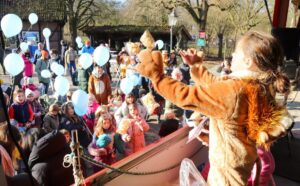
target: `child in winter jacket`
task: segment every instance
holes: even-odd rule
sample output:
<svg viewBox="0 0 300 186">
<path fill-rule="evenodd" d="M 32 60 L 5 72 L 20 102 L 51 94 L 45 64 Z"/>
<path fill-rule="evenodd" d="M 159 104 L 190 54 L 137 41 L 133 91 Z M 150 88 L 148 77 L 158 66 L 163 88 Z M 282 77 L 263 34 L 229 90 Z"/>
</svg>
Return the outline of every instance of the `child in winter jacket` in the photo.
<svg viewBox="0 0 300 186">
<path fill-rule="evenodd" d="M 33 65 L 30 60 L 30 54 L 28 51 L 23 54 L 21 54 L 22 59 L 23 59 L 25 66 L 23 73 L 23 76 L 26 77 L 32 77 L 33 73 Z"/>
<path fill-rule="evenodd" d="M 86 124 L 91 132 L 93 133 L 94 129 L 95 121 L 95 113 L 97 109 L 99 106 L 99 105 L 96 100 L 94 95 L 93 94 L 89 94 L 88 110 L 86 114 L 83 117 L 86 123 Z"/>
<path fill-rule="evenodd" d="M 32 126 L 35 127 L 40 128 L 42 124 L 42 115 L 44 112 L 44 110 L 42 106 L 39 102 L 38 99 L 38 95 L 34 93 L 34 92 L 29 89 L 26 89 L 25 92 L 26 99 L 27 101 L 30 105 L 33 111 L 34 115 L 34 121 Z"/>
<path fill-rule="evenodd" d="M 112 124 L 112 120 L 110 115 L 102 115 L 98 120 L 97 124 L 94 129 L 93 139 L 91 144 L 89 146 L 89 150 L 90 154 L 94 156 L 94 160 L 104 162 L 102 163 L 111 164 L 114 162 L 114 150 L 113 146 L 114 142 L 115 129 Z M 95 167 L 94 169 L 98 170 L 100 169 Z"/>
<path fill-rule="evenodd" d="M 149 126 L 144 119 L 139 116 L 139 112 L 138 109 L 135 104 L 131 104 L 128 106 L 129 110 L 129 118 L 124 118 L 119 125 L 118 130 L 117 128 L 117 133 L 121 134 L 122 139 L 125 143 L 125 151 L 126 155 L 129 155 L 138 151 L 145 147 L 145 144 L 144 133 L 148 131 L 150 128 Z"/>
<path fill-rule="evenodd" d="M 22 86 L 22 88 L 25 92 L 26 89 L 31 89 L 29 90 L 33 91 L 37 90 L 37 88 L 35 84 L 34 86 L 33 79 L 32 77 L 24 77 L 24 82 Z"/>
<path fill-rule="evenodd" d="M 108 103 L 108 101 L 111 96 L 111 82 L 109 76 L 105 73 L 103 68 L 100 66 L 96 66 L 93 71 L 92 74 L 89 79 L 88 89 L 89 93 L 94 94 L 98 103 L 101 105 L 107 105 Z"/>
<path fill-rule="evenodd" d="M 31 106 L 25 99 L 25 94 L 23 90 L 21 89 L 19 89 L 14 92 L 14 102 L 9 109 L 9 117 L 11 121 L 12 124 L 18 126 L 20 131 L 22 131 L 28 128 L 30 128 L 33 123 L 34 117 L 34 113 Z"/>
</svg>

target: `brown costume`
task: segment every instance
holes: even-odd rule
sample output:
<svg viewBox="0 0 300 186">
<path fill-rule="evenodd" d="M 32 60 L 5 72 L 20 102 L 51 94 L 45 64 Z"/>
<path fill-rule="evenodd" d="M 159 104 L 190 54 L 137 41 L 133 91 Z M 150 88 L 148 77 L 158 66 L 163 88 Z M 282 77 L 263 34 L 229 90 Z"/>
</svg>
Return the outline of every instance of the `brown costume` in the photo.
<svg viewBox="0 0 300 186">
<path fill-rule="evenodd" d="M 284 133 L 285 129 L 281 124 L 283 109 L 276 106 L 275 101 L 270 89 L 259 83 L 249 72 L 235 77 L 220 78 L 212 75 L 199 63 L 192 66 L 190 71 L 193 79 L 196 83 L 196 86 L 188 86 L 163 75 L 163 65 L 161 52 L 145 50 L 139 54 L 140 63 L 137 68 L 138 72 L 142 75 L 150 78 L 157 92 L 180 107 L 186 109 L 200 112 L 210 117 L 209 159 L 211 166 L 208 178 L 208 184 L 213 186 L 228 185 L 246 185 L 254 164 L 257 158 L 256 145 L 261 145 L 267 147 L 270 145 L 270 141 Z M 267 133 L 268 139 L 263 134 Z"/>
<path fill-rule="evenodd" d="M 95 97 L 97 101 L 100 105 L 107 105 L 108 103 L 108 98 L 111 94 L 111 82 L 109 76 L 105 73 L 103 73 L 99 78 L 99 76 L 95 70 L 94 70 L 92 74 L 89 79 L 88 88 L 89 93 L 95 95 Z"/>
</svg>

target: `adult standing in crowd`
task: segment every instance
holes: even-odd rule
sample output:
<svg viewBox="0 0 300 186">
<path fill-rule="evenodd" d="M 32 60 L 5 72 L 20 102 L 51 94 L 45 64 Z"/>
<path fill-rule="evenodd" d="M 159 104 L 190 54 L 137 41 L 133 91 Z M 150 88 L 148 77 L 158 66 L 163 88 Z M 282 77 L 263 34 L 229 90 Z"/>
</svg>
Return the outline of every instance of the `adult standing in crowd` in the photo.
<svg viewBox="0 0 300 186">
<path fill-rule="evenodd" d="M 44 46 L 43 43 L 38 43 L 38 48 L 39 49 L 35 50 L 34 57 L 34 64 L 36 64 L 38 59 L 40 59 L 42 55 L 42 51 L 44 50 Z"/>
<path fill-rule="evenodd" d="M 67 46 L 65 42 L 63 41 L 65 40 L 61 40 L 60 45 L 61 43 L 61 52 L 60 59 L 61 63 L 65 68 L 65 58 L 64 58 L 66 50 L 67 50 Z"/>
<path fill-rule="evenodd" d="M 92 74 L 89 79 L 88 88 L 89 93 L 94 95 L 96 98 L 97 102 L 101 105 L 107 105 L 109 100 L 111 96 L 111 82 L 109 77 L 105 71 L 104 70 L 102 66 L 96 66 L 93 71 Z"/>
<path fill-rule="evenodd" d="M 88 39 L 85 43 L 85 45 L 82 49 L 81 53 L 83 54 L 84 53 L 88 53 L 92 55 L 94 53 L 94 49 L 91 45 L 90 39 L 89 41 Z"/>
<path fill-rule="evenodd" d="M 45 86 L 45 90 L 44 93 L 47 94 L 48 92 L 49 85 L 50 81 L 50 78 L 46 78 L 42 77 L 41 73 L 44 69 L 45 70 L 49 69 L 49 67 L 48 52 L 44 50 L 42 50 L 42 57 L 39 59 L 38 60 L 35 67 L 35 70 L 38 76 L 39 82 L 40 83 L 41 83 Z"/>
<path fill-rule="evenodd" d="M 68 50 L 65 53 L 65 66 L 68 67 L 69 72 L 72 79 L 72 83 L 74 84 L 75 83 L 74 80 L 75 82 L 74 74 L 76 70 L 76 65 L 75 61 L 77 56 L 77 53 L 75 49 L 74 51 L 74 46 L 72 45 L 70 45 Z M 65 73 L 66 75 L 67 73 L 67 69 Z"/>
</svg>

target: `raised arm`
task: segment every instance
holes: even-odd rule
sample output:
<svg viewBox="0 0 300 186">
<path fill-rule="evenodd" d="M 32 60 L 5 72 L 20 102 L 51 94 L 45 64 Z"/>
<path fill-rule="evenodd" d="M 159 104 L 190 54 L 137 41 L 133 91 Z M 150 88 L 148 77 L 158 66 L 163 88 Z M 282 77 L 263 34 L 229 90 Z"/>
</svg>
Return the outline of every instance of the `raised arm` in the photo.
<svg viewBox="0 0 300 186">
<path fill-rule="evenodd" d="M 238 100 L 237 96 L 240 90 L 239 81 L 235 80 L 231 80 L 221 81 L 211 84 L 205 84 L 202 86 L 188 86 L 182 83 L 165 76 L 164 77 L 162 66 L 162 58 L 160 52 L 155 51 L 151 53 L 148 51 L 142 51 L 139 55 L 140 63 L 137 68 L 138 72 L 143 75 L 150 78 L 153 84 L 156 91 L 161 95 L 175 104 L 185 109 L 193 110 L 198 111 L 206 115 L 211 116 L 218 118 L 227 118 L 231 116 L 235 108 L 236 101 Z"/>
</svg>

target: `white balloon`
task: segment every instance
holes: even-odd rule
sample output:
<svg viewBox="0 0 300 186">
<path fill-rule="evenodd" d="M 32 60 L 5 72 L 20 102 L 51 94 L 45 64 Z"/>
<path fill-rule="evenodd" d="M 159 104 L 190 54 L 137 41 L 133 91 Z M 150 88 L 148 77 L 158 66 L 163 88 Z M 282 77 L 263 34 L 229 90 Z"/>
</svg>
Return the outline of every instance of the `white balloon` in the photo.
<svg viewBox="0 0 300 186">
<path fill-rule="evenodd" d="M 81 42 L 76 44 L 78 45 L 78 48 L 82 48 L 83 47 L 83 43 Z"/>
<path fill-rule="evenodd" d="M 44 28 L 43 30 L 43 34 L 45 38 L 49 38 L 51 34 L 51 30 L 48 28 Z"/>
<path fill-rule="evenodd" d="M 50 70 L 53 72 L 57 71 L 56 70 L 56 68 L 58 64 L 57 62 L 53 62 L 50 66 Z"/>
<path fill-rule="evenodd" d="M 28 16 L 29 22 L 32 24 L 30 25 L 34 25 L 36 22 L 37 24 L 38 18 L 37 14 L 33 13 L 29 14 L 29 18 Z"/>
<path fill-rule="evenodd" d="M 93 60 L 92 56 L 88 53 L 84 53 L 80 56 L 79 60 L 79 64 L 83 67 L 81 68 L 87 69 L 92 65 L 93 61 Z"/>
<path fill-rule="evenodd" d="M 22 21 L 19 16 L 18 16 L 14 14 L 7 14 L 2 18 L 1 23 L 1 28 L 4 34 L 7 38 L 15 36 L 21 32 L 23 26 Z"/>
<path fill-rule="evenodd" d="M 133 81 L 129 80 L 131 79 L 125 78 L 121 80 L 120 85 L 120 89 L 121 89 L 123 93 L 127 95 L 128 94 L 133 90 L 134 86 Z"/>
<path fill-rule="evenodd" d="M 63 96 L 69 91 L 70 86 L 69 82 L 66 78 L 61 76 L 57 76 L 55 79 L 54 86 L 55 89 L 57 94 Z"/>
<path fill-rule="evenodd" d="M 164 46 L 164 42 L 161 40 L 157 40 L 155 43 L 159 50 L 161 50 Z"/>
<path fill-rule="evenodd" d="M 25 66 L 24 62 L 21 56 L 15 53 L 11 53 L 7 55 L 4 60 L 4 64 L 6 71 L 7 71 L 13 76 L 15 76 L 22 72 Z"/>
<path fill-rule="evenodd" d="M 51 76 L 51 74 L 49 70 L 47 69 L 41 71 L 41 76 L 44 78 L 50 78 Z"/>
<path fill-rule="evenodd" d="M 22 51 L 22 52 L 26 52 L 27 51 L 29 47 L 27 43 L 26 42 L 22 42 L 20 45 L 20 47 Z"/>
<path fill-rule="evenodd" d="M 82 43 L 82 39 L 78 36 L 77 36 L 75 42 L 76 40 L 77 45 L 79 43 Z"/>
<path fill-rule="evenodd" d="M 99 66 L 101 66 L 105 65 L 108 61 L 110 56 L 110 52 L 109 48 L 102 46 L 100 46 L 96 48 L 93 54 L 94 60 Z"/>
<path fill-rule="evenodd" d="M 65 70 L 63 66 L 59 64 L 58 63 L 55 67 L 54 71 L 53 72 L 58 76 L 62 76 L 63 75 Z"/>
</svg>

